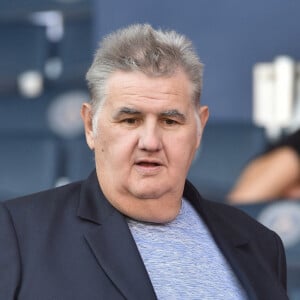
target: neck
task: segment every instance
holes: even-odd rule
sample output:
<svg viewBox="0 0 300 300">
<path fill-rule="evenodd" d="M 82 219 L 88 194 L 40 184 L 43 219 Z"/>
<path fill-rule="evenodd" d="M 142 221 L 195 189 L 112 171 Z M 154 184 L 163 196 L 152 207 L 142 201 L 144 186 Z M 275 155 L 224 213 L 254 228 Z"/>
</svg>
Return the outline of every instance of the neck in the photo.
<svg viewBox="0 0 300 300">
<path fill-rule="evenodd" d="M 175 219 L 179 213 L 181 208 L 182 200 L 182 196 L 183 190 L 176 194 L 167 194 L 162 196 L 158 198 L 144 199 L 137 198 L 130 195 L 119 194 L 115 192 L 107 191 L 104 189 L 102 189 L 103 193 L 111 204 L 113 206 L 119 211 L 126 216 L 133 219 L 140 221 L 155 223 L 167 223 Z"/>
</svg>

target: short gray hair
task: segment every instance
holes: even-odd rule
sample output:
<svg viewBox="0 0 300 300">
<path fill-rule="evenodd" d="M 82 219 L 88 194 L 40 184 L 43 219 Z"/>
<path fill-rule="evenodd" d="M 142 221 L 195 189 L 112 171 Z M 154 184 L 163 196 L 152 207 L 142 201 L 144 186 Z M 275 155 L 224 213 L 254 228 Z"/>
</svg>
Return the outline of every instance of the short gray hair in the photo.
<svg viewBox="0 0 300 300">
<path fill-rule="evenodd" d="M 139 71 L 149 76 L 157 77 L 170 76 L 179 68 L 183 70 L 191 81 L 193 88 L 193 100 L 196 106 L 199 102 L 202 89 L 202 84 L 203 66 L 193 47 L 191 41 L 183 35 L 179 34 L 174 31 L 170 31 L 154 30 L 149 24 L 135 24 L 112 33 L 104 37 L 96 53 L 92 64 L 86 75 L 86 77 L 91 96 L 91 100 L 93 115 L 98 109 L 100 103 L 104 101 L 106 82 L 111 74 L 117 71 Z"/>
</svg>

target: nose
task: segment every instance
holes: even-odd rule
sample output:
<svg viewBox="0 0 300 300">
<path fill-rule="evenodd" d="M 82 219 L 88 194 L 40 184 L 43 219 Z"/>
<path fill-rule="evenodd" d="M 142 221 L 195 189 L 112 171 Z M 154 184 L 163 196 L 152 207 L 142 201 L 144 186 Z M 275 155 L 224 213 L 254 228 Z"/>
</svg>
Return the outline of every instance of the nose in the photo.
<svg viewBox="0 0 300 300">
<path fill-rule="evenodd" d="M 162 149 L 162 146 L 161 133 L 158 126 L 153 122 L 145 122 L 140 131 L 138 146 L 139 149 L 145 151 L 154 152 L 158 151 Z"/>
</svg>

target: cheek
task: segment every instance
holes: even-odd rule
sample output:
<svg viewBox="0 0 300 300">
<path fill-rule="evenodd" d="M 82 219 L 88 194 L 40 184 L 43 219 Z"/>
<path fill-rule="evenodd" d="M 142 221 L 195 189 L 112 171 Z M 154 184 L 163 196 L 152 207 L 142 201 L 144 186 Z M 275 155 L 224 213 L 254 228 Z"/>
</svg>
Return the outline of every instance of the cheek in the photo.
<svg viewBox="0 0 300 300">
<path fill-rule="evenodd" d="M 99 159 L 103 160 L 103 163 L 107 164 L 108 162 L 112 163 L 114 162 L 117 164 L 127 161 L 128 162 L 129 157 L 132 153 L 134 146 L 134 142 L 136 138 L 132 135 L 125 133 L 121 130 L 117 128 L 116 129 L 109 127 L 104 127 L 99 130 L 98 136 L 95 143 L 95 150 L 99 155 Z"/>
<path fill-rule="evenodd" d="M 168 149 L 169 155 L 172 155 L 176 164 L 185 164 L 190 162 L 193 158 L 194 154 L 197 149 L 198 142 L 197 135 L 196 131 L 192 131 L 190 132 L 186 132 L 182 135 L 178 135 L 168 140 Z"/>
<path fill-rule="evenodd" d="M 109 153 L 109 133 L 106 127 L 105 126 L 101 126 L 99 127 L 98 128 L 97 133 L 94 139 L 95 150 L 95 154 L 96 162 L 101 163 L 105 162 L 106 158 L 105 156 Z"/>
</svg>

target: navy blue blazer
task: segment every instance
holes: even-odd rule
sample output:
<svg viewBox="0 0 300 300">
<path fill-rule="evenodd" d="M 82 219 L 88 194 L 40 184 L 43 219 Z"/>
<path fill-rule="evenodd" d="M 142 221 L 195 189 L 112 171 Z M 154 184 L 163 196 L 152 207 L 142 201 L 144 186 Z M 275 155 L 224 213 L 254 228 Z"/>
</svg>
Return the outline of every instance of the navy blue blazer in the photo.
<svg viewBox="0 0 300 300">
<path fill-rule="evenodd" d="M 153 300 L 156 296 L 141 257 L 123 215 L 113 208 L 101 192 L 95 172 L 93 172 L 87 180 L 5 202 L 0 205 L 0 299 L 41 300 L 112 299 Z M 186 182 L 184 195 L 194 206 L 207 225 L 218 245 L 230 264 L 251 299 L 288 299 L 286 295 L 286 267 L 284 250 L 281 241 L 277 235 L 233 207 L 204 200 L 190 183 Z"/>
</svg>

